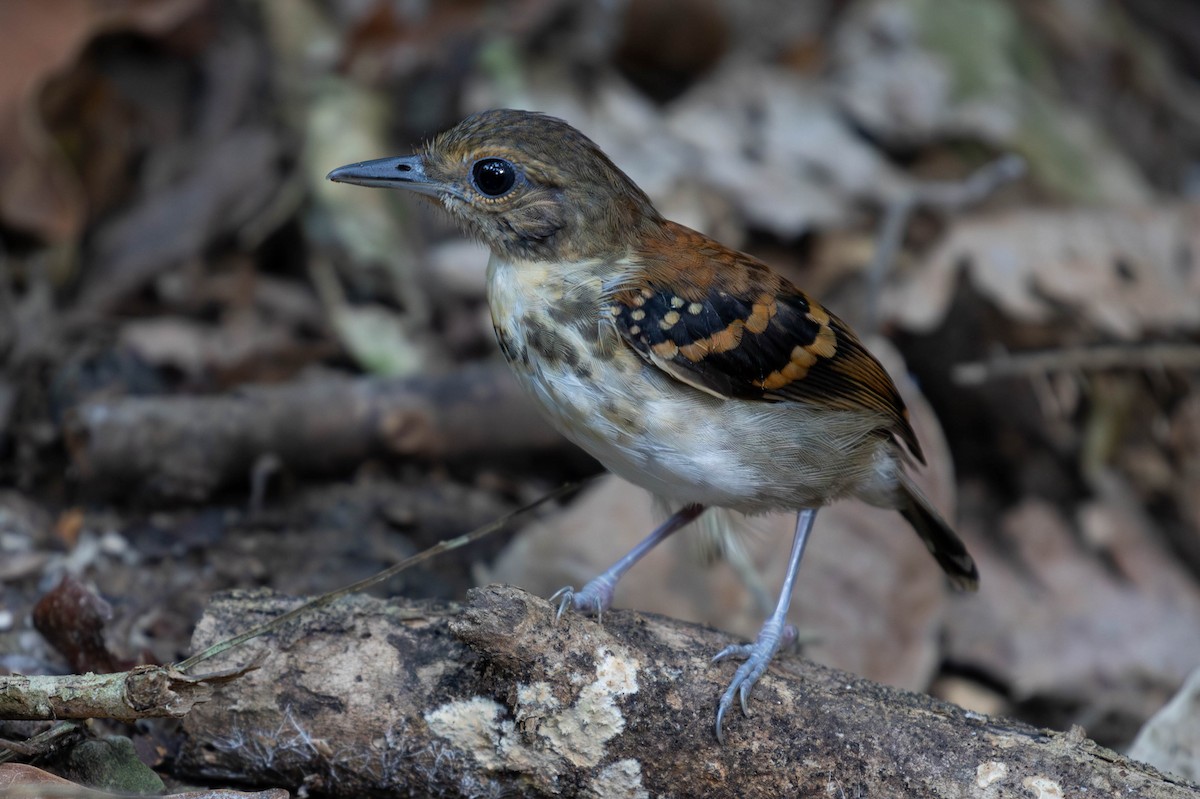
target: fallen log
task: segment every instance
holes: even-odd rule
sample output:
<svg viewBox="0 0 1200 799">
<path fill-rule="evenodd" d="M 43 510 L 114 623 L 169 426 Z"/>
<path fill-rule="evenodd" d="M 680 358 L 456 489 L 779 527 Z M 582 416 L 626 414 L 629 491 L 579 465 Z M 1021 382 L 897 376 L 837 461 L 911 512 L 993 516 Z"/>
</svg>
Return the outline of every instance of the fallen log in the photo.
<svg viewBox="0 0 1200 799">
<path fill-rule="evenodd" d="M 136 494 L 155 499 L 203 501 L 220 487 L 242 481 L 249 484 L 253 470 L 266 457 L 282 468 L 303 473 L 327 474 L 348 471 L 371 457 L 442 459 L 495 457 L 567 447 L 563 440 L 543 421 L 504 365 L 491 363 L 442 375 L 407 378 L 314 379 L 273 386 L 252 387 L 217 396 L 126 397 L 82 403 L 69 414 L 64 432 L 77 477 L 93 495 Z"/>
<path fill-rule="evenodd" d="M 178 764 L 184 776 L 296 787 L 336 796 L 377 794 L 579 796 L 788 796 L 1057 797 L 1074 795 L 1137 796 L 1147 799 L 1196 799 L 1198 788 L 1103 748 L 1076 732 L 1053 732 L 976 714 L 922 695 L 898 691 L 795 658 L 780 657 L 758 685 L 751 703 L 752 719 L 733 713 L 726 721 L 726 746 L 715 742 L 712 726 L 716 698 L 731 675 L 732 665 L 708 662 L 730 639 L 711 629 L 627 611 L 606 612 L 602 623 L 570 613 L 556 622 L 551 604 L 513 587 L 492 586 L 471 591 L 464 606 L 357 597 L 337 602 L 273 635 L 222 656 L 222 667 L 268 652 L 259 669 L 223 687 L 185 719 L 186 740 Z M 192 642 L 198 650 L 296 605 L 296 601 L 267 595 L 232 594 L 211 604 Z"/>
</svg>

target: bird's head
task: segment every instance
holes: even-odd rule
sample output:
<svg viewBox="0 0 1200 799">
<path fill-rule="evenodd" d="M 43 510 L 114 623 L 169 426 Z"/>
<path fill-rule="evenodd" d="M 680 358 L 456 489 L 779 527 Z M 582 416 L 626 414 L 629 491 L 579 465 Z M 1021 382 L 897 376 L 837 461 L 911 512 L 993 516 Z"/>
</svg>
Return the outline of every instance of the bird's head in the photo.
<svg viewBox="0 0 1200 799">
<path fill-rule="evenodd" d="M 662 221 L 645 194 L 587 137 L 560 119 L 533 112 L 502 109 L 477 113 L 436 137 L 416 155 L 379 159 L 339 167 L 328 174 L 330 180 L 361 185 L 407 189 L 438 200 L 469 232 L 484 241 L 496 255 L 510 259 L 562 261 L 601 257 L 622 251 L 649 225 Z"/>
</svg>

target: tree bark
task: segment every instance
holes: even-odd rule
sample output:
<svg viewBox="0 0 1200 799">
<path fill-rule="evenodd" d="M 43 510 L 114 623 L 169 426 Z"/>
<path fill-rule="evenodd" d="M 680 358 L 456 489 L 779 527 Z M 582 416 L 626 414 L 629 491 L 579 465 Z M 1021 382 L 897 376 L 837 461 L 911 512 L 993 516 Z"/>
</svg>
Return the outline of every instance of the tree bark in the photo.
<svg viewBox="0 0 1200 799">
<path fill-rule="evenodd" d="M 1174 799 L 1198 796 L 1197 787 L 1104 749 L 1079 733 L 1052 732 L 971 713 L 922 695 L 901 692 L 795 658 L 781 657 L 755 689 L 749 719 L 733 712 L 727 720 L 725 747 L 715 743 L 712 727 L 715 701 L 733 672 L 729 664 L 710 664 L 710 656 L 730 641 L 718 631 L 623 610 L 605 613 L 602 624 L 570 613 L 556 622 L 551 604 L 515 588 L 492 586 L 471 591 L 464 606 L 358 597 L 332 605 L 274 635 L 223 656 L 243 662 L 265 648 L 272 653 L 258 669 L 216 690 L 213 700 L 195 708 L 185 721 L 187 739 L 178 763 L 186 776 L 299 786 L 334 795 L 427 794 L 566 796 L 722 796 L 1055 797 L 1079 794 Z M 296 605 L 295 601 L 264 595 L 234 594 L 214 601 L 196 631 L 197 650 Z"/>
</svg>

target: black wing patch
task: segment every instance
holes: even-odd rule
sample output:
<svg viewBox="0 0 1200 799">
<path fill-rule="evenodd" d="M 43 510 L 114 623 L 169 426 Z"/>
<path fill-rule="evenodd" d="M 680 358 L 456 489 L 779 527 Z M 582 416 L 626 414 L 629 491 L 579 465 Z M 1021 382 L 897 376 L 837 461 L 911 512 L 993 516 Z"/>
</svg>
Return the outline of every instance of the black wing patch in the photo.
<svg viewBox="0 0 1200 799">
<path fill-rule="evenodd" d="M 764 291 L 747 299 L 713 287 L 699 300 L 689 300 L 667 290 L 652 286 L 620 293 L 608 308 L 623 339 L 648 361 L 689 385 L 717 396 L 766 401 L 819 402 L 827 407 L 876 410 L 895 422 L 894 430 L 920 460 L 920 450 L 909 424 L 905 407 L 889 375 L 842 321 L 798 291 L 775 293 Z"/>
</svg>

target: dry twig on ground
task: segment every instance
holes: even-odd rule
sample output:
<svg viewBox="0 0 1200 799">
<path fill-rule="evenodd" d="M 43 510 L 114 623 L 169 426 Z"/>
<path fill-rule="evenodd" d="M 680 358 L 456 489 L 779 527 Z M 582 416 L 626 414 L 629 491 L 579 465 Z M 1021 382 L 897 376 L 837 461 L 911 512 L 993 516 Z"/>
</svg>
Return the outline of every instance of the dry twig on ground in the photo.
<svg viewBox="0 0 1200 799">
<path fill-rule="evenodd" d="M 131 723 L 142 718 L 185 716 L 197 703 L 206 702 L 211 696 L 214 685 L 242 675 L 246 670 L 196 676 L 188 675 L 167 666 L 140 666 L 128 671 L 105 674 L 12 676 L 0 676 L 0 719 L 17 720 L 43 720 L 105 718 Z"/>
</svg>

